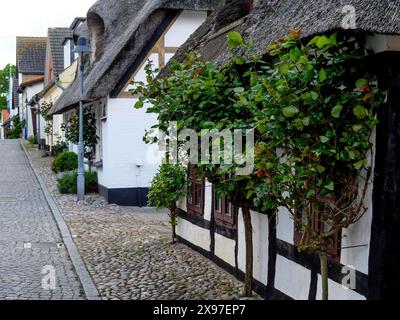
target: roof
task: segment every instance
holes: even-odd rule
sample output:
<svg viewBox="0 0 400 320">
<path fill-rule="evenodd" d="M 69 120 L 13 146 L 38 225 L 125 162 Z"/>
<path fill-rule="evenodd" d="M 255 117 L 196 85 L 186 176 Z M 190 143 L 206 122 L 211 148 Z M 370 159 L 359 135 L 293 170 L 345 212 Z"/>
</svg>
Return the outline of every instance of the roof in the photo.
<svg viewBox="0 0 400 320">
<path fill-rule="evenodd" d="M 43 37 L 16 37 L 16 54 L 17 68 L 19 73 L 26 74 L 44 74 L 45 60 L 46 52 L 47 38 Z"/>
<path fill-rule="evenodd" d="M 98 0 L 90 9 L 87 15 L 87 25 L 91 35 L 102 29 L 105 29 L 103 56 L 91 65 L 85 74 L 85 87 L 84 100 L 93 100 L 102 98 L 112 93 L 120 80 L 128 73 L 132 74 L 138 66 L 138 61 L 143 61 L 145 50 L 149 50 L 156 42 L 167 24 L 174 19 L 179 10 L 192 10 L 205 11 L 214 10 L 221 0 L 120 0 L 117 7 L 114 0 Z M 59 98 L 50 113 L 60 113 L 78 103 L 80 99 L 79 82 L 77 78 L 72 84 Z"/>
<path fill-rule="evenodd" d="M 344 29 L 342 25 L 346 14 L 342 13 L 344 6 L 354 6 L 356 14 L 356 30 L 384 34 L 400 34 L 400 0 L 384 0 L 378 1 L 358 0 L 257 0 L 253 12 L 242 20 L 219 30 L 218 26 L 221 22 L 221 13 L 229 9 L 235 1 L 227 1 L 227 6 L 210 16 L 207 20 L 178 51 L 175 57 L 182 62 L 187 52 L 197 50 L 207 60 L 211 60 L 219 64 L 226 62 L 228 58 L 227 43 L 226 35 L 232 31 L 238 31 L 247 41 L 252 37 L 254 44 L 254 50 L 261 55 L 266 53 L 266 48 L 279 38 L 287 35 L 290 29 L 300 29 L 303 38 L 336 30 Z"/>
<path fill-rule="evenodd" d="M 63 45 L 65 45 L 67 41 L 73 39 L 74 33 L 77 28 L 83 23 L 86 21 L 86 17 L 78 17 L 74 19 L 69 29 L 71 33 L 69 34 L 63 39 L 62 44 Z"/>
<path fill-rule="evenodd" d="M 51 55 L 53 62 L 54 74 L 57 75 L 61 73 L 64 69 L 64 50 L 63 41 L 68 37 L 72 37 L 73 33 L 72 29 L 66 28 L 48 28 L 48 39 L 51 51 Z"/>
<path fill-rule="evenodd" d="M 38 83 L 40 83 L 44 81 L 44 76 L 40 76 L 40 77 L 34 79 L 21 83 L 17 89 L 17 92 L 21 92 L 27 87 L 32 86 Z"/>
</svg>

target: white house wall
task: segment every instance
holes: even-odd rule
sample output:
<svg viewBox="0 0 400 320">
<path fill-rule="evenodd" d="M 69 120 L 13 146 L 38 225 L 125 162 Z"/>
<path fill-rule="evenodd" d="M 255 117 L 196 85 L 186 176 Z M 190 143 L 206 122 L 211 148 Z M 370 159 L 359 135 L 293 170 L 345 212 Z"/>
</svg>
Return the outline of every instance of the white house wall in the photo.
<svg viewBox="0 0 400 320">
<path fill-rule="evenodd" d="M 369 248 L 372 214 L 372 181 L 367 193 L 367 204 L 368 210 L 358 223 L 343 231 L 342 248 L 355 246 L 355 248 L 341 249 L 341 264 L 364 274 L 368 275 Z M 311 281 L 311 270 L 278 253 L 276 263 L 275 288 L 289 297 L 298 300 L 307 300 L 309 297 Z M 268 282 L 269 236 L 269 225 L 268 216 L 252 211 L 254 263 L 254 279 L 265 286 Z M 211 235 L 209 229 L 200 227 L 190 222 L 184 216 L 178 221 L 177 234 L 186 241 L 211 253 Z M 236 240 L 228 238 L 215 232 L 215 242 L 214 255 L 232 267 L 236 266 L 235 256 Z M 277 239 L 293 246 L 294 242 L 294 222 L 287 210 L 281 208 L 277 216 Z M 241 210 L 238 215 L 237 228 L 238 253 L 237 257 L 238 269 L 245 272 L 246 252 L 244 225 Z M 345 299 L 364 300 L 364 296 L 353 290 L 349 290 L 333 280 L 329 279 L 330 299 Z M 206 182 L 205 191 L 204 219 L 208 223 L 211 219 L 212 201 L 212 189 L 210 184 Z M 178 205 L 181 210 L 186 211 L 186 199 L 182 199 Z M 321 284 L 318 279 L 317 289 L 317 298 L 321 298 L 320 288 Z M 375 134 L 371 140 L 375 142 Z"/>
<path fill-rule="evenodd" d="M 207 12 L 189 11 L 183 11 L 177 19 L 173 25 L 168 31 L 165 36 L 165 45 L 168 47 L 179 47 L 183 45 L 186 41 L 203 23 L 207 17 Z"/>
<path fill-rule="evenodd" d="M 149 186 L 151 181 L 159 167 L 160 161 L 153 162 L 149 159 L 148 152 L 150 147 L 144 143 L 143 139 L 146 130 L 149 130 L 156 122 L 156 115 L 146 114 L 146 108 L 138 110 L 133 107 L 137 100 L 133 99 L 108 99 L 107 120 L 103 126 L 102 139 L 103 147 L 103 168 L 102 173 L 99 177 L 99 183 L 103 186 L 109 189 L 118 188 L 145 188 Z"/>
</svg>

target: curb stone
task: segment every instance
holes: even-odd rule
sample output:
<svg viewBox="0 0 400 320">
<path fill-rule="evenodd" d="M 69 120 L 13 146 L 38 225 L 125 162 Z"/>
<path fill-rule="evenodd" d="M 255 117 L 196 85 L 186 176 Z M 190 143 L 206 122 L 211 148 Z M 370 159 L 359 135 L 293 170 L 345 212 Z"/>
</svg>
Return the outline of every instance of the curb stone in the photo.
<svg viewBox="0 0 400 320">
<path fill-rule="evenodd" d="M 29 164 L 33 171 L 40 185 L 51 211 L 60 231 L 64 243 L 66 247 L 77 275 L 82 285 L 85 295 L 88 300 L 101 300 L 100 295 L 97 289 L 92 280 L 83 260 L 80 255 L 65 221 L 60 212 L 60 211 L 42 178 L 37 170 L 33 164 L 28 154 L 26 149 L 21 140 L 20 139 L 20 144 L 24 152 Z"/>
</svg>

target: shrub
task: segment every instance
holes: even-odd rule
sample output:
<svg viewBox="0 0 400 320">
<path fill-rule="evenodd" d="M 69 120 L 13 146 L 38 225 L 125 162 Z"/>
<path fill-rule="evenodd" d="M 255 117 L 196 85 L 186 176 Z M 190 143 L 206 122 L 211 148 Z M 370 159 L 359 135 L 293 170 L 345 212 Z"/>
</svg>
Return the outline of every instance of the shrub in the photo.
<svg viewBox="0 0 400 320">
<path fill-rule="evenodd" d="M 31 145 L 35 145 L 36 143 L 36 137 L 34 136 L 30 136 L 28 140 Z"/>
<path fill-rule="evenodd" d="M 76 172 L 72 174 L 68 174 L 58 180 L 58 188 L 60 193 L 65 194 L 77 194 L 77 174 Z M 86 193 L 94 193 L 98 191 L 98 180 L 97 173 L 95 172 L 85 172 L 85 189 Z"/>
<path fill-rule="evenodd" d="M 78 166 L 78 157 L 75 153 L 71 152 L 62 152 L 57 156 L 53 162 L 52 169 L 55 173 L 65 172 L 70 171 L 76 170 Z"/>
<path fill-rule="evenodd" d="M 59 142 L 53 146 L 52 149 L 53 154 L 57 157 L 60 154 L 67 151 L 68 150 L 68 146 L 66 142 Z"/>
<path fill-rule="evenodd" d="M 13 126 L 12 127 L 9 131 L 8 134 L 8 139 L 18 139 L 21 137 L 22 131 L 25 126 L 25 121 L 21 121 L 19 117 L 20 116 L 14 116 L 12 119 Z"/>
</svg>

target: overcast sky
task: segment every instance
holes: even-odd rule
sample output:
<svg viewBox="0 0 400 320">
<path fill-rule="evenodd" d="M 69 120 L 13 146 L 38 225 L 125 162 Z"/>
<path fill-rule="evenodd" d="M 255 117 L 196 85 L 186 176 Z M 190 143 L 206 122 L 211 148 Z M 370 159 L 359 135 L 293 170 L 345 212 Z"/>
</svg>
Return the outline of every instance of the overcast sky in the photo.
<svg viewBox="0 0 400 320">
<path fill-rule="evenodd" d="M 2 68 L 8 63 L 15 63 L 15 40 L 16 36 L 46 36 L 48 27 L 69 27 L 75 17 L 80 16 L 86 16 L 88 9 L 97 1 L 93 0 L 9 0 L 5 1 L 1 1 L 0 36 L 0 68 Z"/>
</svg>

